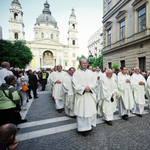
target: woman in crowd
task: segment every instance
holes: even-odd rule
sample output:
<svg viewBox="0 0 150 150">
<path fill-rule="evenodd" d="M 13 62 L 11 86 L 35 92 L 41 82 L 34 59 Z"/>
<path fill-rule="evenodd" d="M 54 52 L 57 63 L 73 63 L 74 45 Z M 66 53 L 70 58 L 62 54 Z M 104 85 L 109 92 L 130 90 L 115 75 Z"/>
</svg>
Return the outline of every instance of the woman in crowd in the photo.
<svg viewBox="0 0 150 150">
<path fill-rule="evenodd" d="M 87 69 L 92 71 L 93 73 L 93 69 L 92 65 L 89 64 L 87 68 Z"/>
</svg>

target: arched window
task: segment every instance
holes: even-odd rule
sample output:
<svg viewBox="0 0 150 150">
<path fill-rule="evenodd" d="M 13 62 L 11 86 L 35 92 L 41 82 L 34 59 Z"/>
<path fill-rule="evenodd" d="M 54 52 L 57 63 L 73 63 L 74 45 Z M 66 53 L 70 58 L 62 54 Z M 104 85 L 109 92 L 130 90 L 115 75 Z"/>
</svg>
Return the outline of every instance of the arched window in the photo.
<svg viewBox="0 0 150 150">
<path fill-rule="evenodd" d="M 75 40 L 74 41 L 73 39 L 72 44 L 75 45 Z"/>
<path fill-rule="evenodd" d="M 51 34 L 51 39 L 53 39 L 53 34 Z"/>
<path fill-rule="evenodd" d="M 14 36 L 15 39 L 18 39 L 18 33 L 15 33 Z"/>
<path fill-rule="evenodd" d="M 72 29 L 75 29 L 75 24 L 73 24 L 72 27 Z"/>
<path fill-rule="evenodd" d="M 16 13 L 14 13 L 14 19 L 17 20 L 18 20 L 18 14 Z"/>
<path fill-rule="evenodd" d="M 44 33 L 42 31 L 41 36 L 41 38 L 44 38 Z"/>
</svg>

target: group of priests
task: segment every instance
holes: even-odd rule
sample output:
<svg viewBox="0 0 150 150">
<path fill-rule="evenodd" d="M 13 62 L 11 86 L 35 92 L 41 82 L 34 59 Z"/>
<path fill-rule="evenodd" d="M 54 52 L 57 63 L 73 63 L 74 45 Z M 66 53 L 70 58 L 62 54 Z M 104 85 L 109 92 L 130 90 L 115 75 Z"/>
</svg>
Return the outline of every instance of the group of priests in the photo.
<svg viewBox="0 0 150 150">
<path fill-rule="evenodd" d="M 84 136 L 88 136 L 88 132 L 92 131 L 92 127 L 96 127 L 97 116 L 97 112 L 101 116 L 102 116 L 106 123 L 111 126 L 112 125 L 113 115 L 118 106 L 120 116 L 126 121 L 132 112 L 141 118 L 144 110 L 145 100 L 145 93 L 148 98 L 150 104 L 150 78 L 149 76 L 146 82 L 145 79 L 140 73 L 139 67 L 135 67 L 133 76 L 127 74 L 127 67 L 121 67 L 121 72 L 117 76 L 111 69 L 107 68 L 103 74 L 97 65 L 95 73 L 87 68 L 87 60 L 82 58 L 79 62 L 81 67 L 77 70 L 72 67 L 66 72 L 62 70 L 62 66 L 60 65 L 56 66 L 53 72 L 49 74 L 48 83 L 49 91 L 51 92 L 53 97 L 55 101 L 55 107 L 60 114 L 64 110 L 67 116 L 76 117 L 77 123 L 77 128 L 78 132 Z"/>
</svg>

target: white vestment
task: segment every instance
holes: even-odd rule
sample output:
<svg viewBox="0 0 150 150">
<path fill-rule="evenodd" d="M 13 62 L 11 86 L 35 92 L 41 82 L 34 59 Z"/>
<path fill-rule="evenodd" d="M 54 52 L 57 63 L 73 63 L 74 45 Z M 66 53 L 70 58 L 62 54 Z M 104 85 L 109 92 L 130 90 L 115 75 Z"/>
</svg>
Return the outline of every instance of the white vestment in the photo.
<svg viewBox="0 0 150 150">
<path fill-rule="evenodd" d="M 115 73 L 113 73 L 112 78 L 113 79 L 116 81 L 117 81 L 117 78 Z"/>
<path fill-rule="evenodd" d="M 96 83 L 97 83 L 95 88 L 96 90 L 96 97 L 98 103 L 98 93 L 100 86 L 100 82 L 103 77 L 103 73 L 99 71 L 98 73 L 97 71 L 95 72 L 94 73 L 96 79 Z M 97 78 L 100 77 L 99 79 Z"/>
<path fill-rule="evenodd" d="M 148 106 L 150 111 L 150 76 L 148 76 L 147 81 L 147 85 L 146 94 L 148 98 Z"/>
<path fill-rule="evenodd" d="M 96 105 L 97 104 L 96 99 L 96 94 L 95 89 L 96 83 L 96 79 L 94 75 L 90 70 L 87 69 L 83 70 L 79 69 L 74 73 L 73 78 L 73 86 L 75 90 L 76 94 L 75 95 L 74 112 L 74 113 L 77 117 L 78 132 L 79 131 L 84 131 L 91 130 L 92 127 L 90 126 L 96 126 L 96 120 L 97 116 Z M 88 86 L 89 86 L 91 90 L 90 92 L 85 92 L 85 87 Z"/>
<path fill-rule="evenodd" d="M 117 100 L 119 96 L 119 92 L 117 86 L 117 85 L 114 79 L 106 77 L 104 78 L 103 78 L 101 82 L 100 87 L 101 90 L 99 91 L 100 93 L 100 98 L 98 108 L 98 114 L 100 114 L 100 116 L 104 115 L 104 119 L 108 121 L 113 120 L 113 114 L 116 110 L 117 102 Z M 114 102 L 111 102 L 111 97 L 114 92 Z"/>
<path fill-rule="evenodd" d="M 64 108 L 64 102 L 62 100 L 61 96 L 63 92 L 62 81 L 63 79 L 67 74 L 67 73 L 63 71 L 59 72 L 57 70 L 54 74 L 53 79 L 52 77 L 53 85 L 53 96 L 55 100 L 55 107 L 56 109 L 60 109 Z M 56 83 L 57 80 L 61 81 L 61 83 L 59 84 Z"/>
<path fill-rule="evenodd" d="M 53 94 L 53 80 L 55 79 L 53 79 L 56 72 L 53 72 L 49 74 L 48 81 L 48 88 L 51 94 L 52 92 Z"/>
<path fill-rule="evenodd" d="M 63 95 L 61 96 L 63 101 L 64 101 L 65 111 L 65 113 L 69 116 L 75 116 L 74 113 L 74 103 L 75 95 L 75 91 L 73 87 L 72 80 L 73 77 L 68 74 L 64 77 L 62 84 L 63 88 Z"/>
<path fill-rule="evenodd" d="M 131 83 L 133 90 L 133 95 L 135 103 L 133 110 L 132 108 L 132 113 L 138 114 L 142 114 L 143 110 L 144 112 L 145 97 L 145 90 L 147 86 L 147 84 L 144 77 L 140 74 L 138 74 L 134 73 L 131 77 Z M 141 81 L 145 83 L 145 85 L 139 85 L 140 80 Z"/>
<path fill-rule="evenodd" d="M 126 80 L 129 79 L 129 81 L 131 77 L 130 76 L 125 74 L 125 75 L 123 74 L 119 76 L 118 77 L 118 88 L 120 95 L 120 97 L 118 101 L 119 114 L 122 116 L 130 113 L 130 111 L 134 106 L 135 105 L 133 97 L 131 83 L 126 83 Z"/>
</svg>

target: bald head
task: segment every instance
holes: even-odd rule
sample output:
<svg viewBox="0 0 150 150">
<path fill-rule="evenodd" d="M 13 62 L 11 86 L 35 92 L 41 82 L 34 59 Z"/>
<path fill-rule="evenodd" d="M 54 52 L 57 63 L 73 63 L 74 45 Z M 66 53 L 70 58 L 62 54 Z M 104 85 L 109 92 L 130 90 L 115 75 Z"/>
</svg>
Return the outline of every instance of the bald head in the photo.
<svg viewBox="0 0 150 150">
<path fill-rule="evenodd" d="M 87 60 L 83 58 L 81 59 L 80 59 L 79 63 L 80 61 L 80 65 L 82 69 L 86 69 L 87 67 Z"/>
<path fill-rule="evenodd" d="M 10 69 L 10 65 L 9 62 L 2 62 L 1 65 L 2 68 L 6 68 L 8 71 Z"/>
<path fill-rule="evenodd" d="M 17 127 L 13 124 L 4 124 L 6 125 L 2 125 L 0 128 L 0 141 L 1 141 L 5 143 L 8 145 L 13 143 L 15 139 L 15 136 L 17 131 Z"/>
</svg>

